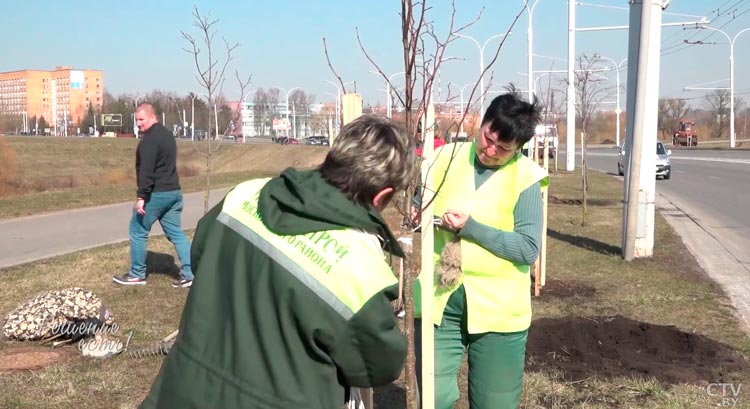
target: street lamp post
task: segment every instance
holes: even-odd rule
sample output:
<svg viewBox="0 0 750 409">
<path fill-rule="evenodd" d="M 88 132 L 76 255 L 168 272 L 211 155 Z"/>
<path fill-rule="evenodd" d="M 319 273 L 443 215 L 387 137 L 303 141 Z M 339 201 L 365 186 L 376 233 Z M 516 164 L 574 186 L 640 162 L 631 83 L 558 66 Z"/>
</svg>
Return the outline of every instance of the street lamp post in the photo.
<svg viewBox="0 0 750 409">
<path fill-rule="evenodd" d="M 722 30 L 710 27 L 704 25 L 699 28 L 706 29 L 718 32 L 726 37 L 730 46 L 730 55 L 729 59 L 730 71 L 730 148 L 735 148 L 736 137 L 735 134 L 735 114 L 734 110 L 735 106 L 734 99 L 734 46 L 737 39 L 741 34 L 749 30 L 750 28 L 746 28 L 740 31 L 731 39 L 728 34 Z"/>
<path fill-rule="evenodd" d="M 324 81 L 336 87 L 337 91 L 336 112 L 335 132 L 337 135 L 340 129 L 341 115 L 342 115 L 341 102 L 342 89 L 336 82 L 329 80 Z M 355 81 L 344 82 L 344 86 L 348 84 L 354 83 Z"/>
<path fill-rule="evenodd" d="M 387 79 L 386 84 L 386 105 L 387 103 L 386 115 L 389 120 L 392 116 L 392 89 L 391 84 L 395 76 L 400 75 L 404 75 L 406 71 L 402 71 L 391 74 Z M 377 75 L 381 75 L 381 72 L 370 70 L 370 72 Z M 415 58 L 415 60 L 420 62 L 424 65 L 424 60 L 420 58 Z M 449 57 L 446 59 L 450 59 L 453 57 Z M 384 76 L 386 74 L 382 74 Z"/>
<path fill-rule="evenodd" d="M 187 137 L 185 123 L 187 123 L 187 119 L 185 118 L 184 109 L 183 110 L 183 114 L 184 115 L 180 116 L 180 105 L 176 99 L 171 97 L 168 97 L 169 101 L 173 102 L 175 106 L 177 115 L 178 117 L 179 125 L 183 130 L 183 137 Z M 177 136 L 179 137 L 179 130 Z"/>
<path fill-rule="evenodd" d="M 195 133 L 194 125 L 195 125 L 194 121 L 195 117 L 195 106 L 194 102 L 197 95 L 194 93 L 190 93 L 192 101 L 191 108 L 191 123 L 190 127 L 191 131 L 191 141 L 194 141 Z"/>
<path fill-rule="evenodd" d="M 302 89 L 299 87 L 294 87 L 289 89 L 286 93 L 285 104 L 285 115 L 288 123 L 289 119 L 289 96 L 292 91 L 298 89 Z M 296 138 L 295 132 L 296 130 L 296 126 L 295 122 L 296 119 L 293 115 L 292 121 L 293 129 L 294 129 L 291 137 Z"/>
<path fill-rule="evenodd" d="M 402 71 L 391 74 L 386 82 L 386 115 L 389 120 L 392 116 L 392 93 L 391 84 L 394 77 L 398 75 L 404 75 L 406 71 Z M 371 73 L 378 75 L 381 74 L 377 71 L 370 70 Z"/>
<path fill-rule="evenodd" d="M 575 168 L 575 117 L 576 113 L 575 108 L 575 80 L 574 76 L 575 64 L 575 37 L 576 25 L 575 21 L 576 13 L 576 6 L 577 2 L 574 0 L 568 0 L 568 19 L 567 70 L 566 112 L 566 171 L 573 171 Z"/>
<path fill-rule="evenodd" d="M 334 133 L 338 135 L 341 116 L 341 112 L 340 114 L 341 106 L 340 108 L 341 102 L 341 89 L 338 84 L 330 80 L 326 80 L 324 81 L 334 86 L 337 90 L 335 106 L 335 113 L 336 119 L 334 123 Z"/>
<path fill-rule="evenodd" d="M 138 99 L 146 97 L 144 96 L 146 95 L 142 95 L 137 97 L 134 99 L 134 111 L 133 115 L 134 121 L 134 130 L 135 138 L 138 139 L 139 135 L 139 133 L 137 125 L 135 115 L 136 117 L 136 112 L 138 105 Z"/>
<path fill-rule="evenodd" d="M 484 63 L 484 49 L 489 42 L 491 40 L 495 38 L 504 37 L 511 35 L 513 33 L 509 32 L 508 33 L 495 35 L 490 37 L 485 41 L 483 45 L 480 45 L 478 41 L 472 37 L 466 35 L 460 34 L 455 34 L 456 36 L 468 39 L 472 41 L 478 47 L 480 56 L 479 60 L 480 76 L 480 116 L 484 113 L 485 88 L 484 87 L 484 72 L 485 68 Z"/>
<path fill-rule="evenodd" d="M 330 80 L 324 80 L 335 87 L 337 91 L 336 96 L 336 105 L 335 110 L 336 120 L 334 124 L 335 133 L 338 133 L 340 122 L 341 112 L 341 87 L 336 83 Z"/>
<path fill-rule="evenodd" d="M 528 16 L 527 43 L 528 55 L 528 60 L 527 64 L 528 72 L 528 99 L 531 103 L 536 89 L 532 87 L 533 83 L 533 35 L 533 12 L 539 0 L 534 1 L 533 5 L 529 6 L 529 0 L 523 0 Z"/>
<path fill-rule="evenodd" d="M 461 109 L 463 113 L 467 112 L 469 110 L 464 108 L 464 89 L 468 86 L 475 85 L 475 83 L 468 83 L 461 87 L 460 96 Z M 462 120 L 460 124 L 460 128 L 459 132 L 462 133 L 464 132 L 464 121 Z M 481 111 L 479 115 L 482 115 Z"/>
<path fill-rule="evenodd" d="M 620 144 L 620 116 L 621 112 L 620 101 L 620 70 L 622 66 L 627 60 L 625 57 L 618 65 L 615 61 L 609 58 L 598 55 L 599 58 L 606 60 L 612 63 L 616 70 L 616 111 L 615 109 L 616 117 L 616 143 L 619 148 Z"/>
<path fill-rule="evenodd" d="M 546 75 L 558 72 L 564 72 L 562 71 L 551 70 L 548 70 L 544 71 L 535 71 L 535 73 L 540 73 L 534 78 L 533 85 L 533 89 L 535 93 L 538 90 L 540 90 L 539 83 L 540 79 L 545 75 Z M 522 76 L 528 76 L 528 74 L 519 72 L 518 74 Z M 492 92 L 501 92 L 499 91 L 489 91 Z M 529 93 L 528 89 L 526 93 Z"/>
</svg>

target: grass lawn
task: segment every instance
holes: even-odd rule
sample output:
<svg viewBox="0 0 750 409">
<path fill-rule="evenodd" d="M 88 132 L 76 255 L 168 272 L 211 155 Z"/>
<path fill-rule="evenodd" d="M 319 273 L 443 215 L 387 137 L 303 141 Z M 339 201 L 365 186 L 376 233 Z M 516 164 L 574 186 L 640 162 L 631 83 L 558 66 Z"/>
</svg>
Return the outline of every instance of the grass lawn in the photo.
<svg viewBox="0 0 750 409">
<path fill-rule="evenodd" d="M 534 322 L 530 331 L 522 408 L 693 408 L 716 407 L 722 397 L 708 395 L 706 385 L 716 382 L 739 383 L 750 378 L 750 367 L 745 357 L 750 354 L 750 338 L 741 329 L 727 298 L 705 275 L 680 240 L 662 218 L 656 215 L 655 257 L 626 263 L 619 257 L 622 183 L 609 176 L 591 173 L 588 226 L 580 227 L 579 176 L 563 172 L 551 176 L 547 280 L 540 297 L 533 299 Z M 132 331 L 131 347 L 147 346 L 176 329 L 187 291 L 170 288 L 169 282 L 177 273 L 173 247 L 163 238 L 150 239 L 149 285 L 136 288 L 115 286 L 110 277 L 127 270 L 129 259 L 127 245 L 113 245 L 1 270 L 0 311 L 3 315 L 43 290 L 80 286 L 95 292 L 114 313 L 123 339 Z M 36 371 L 0 373 L 0 408 L 133 408 L 144 398 L 159 368 L 161 357 L 136 359 L 120 356 L 101 361 L 76 357 L 71 346 L 61 348 L 71 352 L 68 360 Z M 403 407 L 401 382 L 375 390 L 378 409 Z M 0 354 L 31 345 L 0 340 Z M 750 408 L 750 392 L 742 388 L 736 407 Z M 468 408 L 464 393 L 457 407 Z M 462 391 L 466 390 L 465 367 L 461 379 Z"/>
<path fill-rule="evenodd" d="M 130 201 L 135 197 L 136 186 L 134 165 L 137 140 L 120 138 L 71 138 L 26 136 L 5 138 L 6 144 L 0 139 L 0 163 L 9 168 L 5 173 L 0 169 L 0 219 L 61 210 Z M 219 188 L 233 185 L 248 178 L 278 173 L 289 166 L 308 168 L 319 164 L 327 151 L 326 147 L 267 144 L 237 144 L 225 141 L 212 153 L 211 188 Z M 194 143 L 180 140 L 178 144 L 178 171 L 184 193 L 206 190 L 206 141 Z M 214 140 L 212 147 L 216 148 L 218 143 Z"/>
</svg>

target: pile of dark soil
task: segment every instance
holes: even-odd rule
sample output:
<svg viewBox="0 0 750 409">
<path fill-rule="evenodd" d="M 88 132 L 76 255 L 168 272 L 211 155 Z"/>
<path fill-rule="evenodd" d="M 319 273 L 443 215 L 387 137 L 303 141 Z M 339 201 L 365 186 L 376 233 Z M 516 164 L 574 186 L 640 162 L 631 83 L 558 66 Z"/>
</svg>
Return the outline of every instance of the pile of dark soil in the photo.
<svg viewBox="0 0 750 409">
<path fill-rule="evenodd" d="M 586 298 L 594 296 L 596 292 L 596 288 L 586 284 L 578 282 L 566 280 L 547 279 L 542 290 L 542 296 L 546 298 L 553 298 L 564 299 L 576 297 L 581 297 Z"/>
<path fill-rule="evenodd" d="M 569 382 L 592 378 L 633 377 L 652 378 L 667 384 L 703 384 L 731 381 L 732 374 L 750 368 L 750 362 L 730 347 L 702 335 L 684 332 L 673 326 L 665 326 L 636 321 L 619 316 L 589 318 L 583 317 L 547 318 L 536 320 L 531 325 L 527 347 L 527 370 L 543 372 L 559 370 Z"/>
</svg>

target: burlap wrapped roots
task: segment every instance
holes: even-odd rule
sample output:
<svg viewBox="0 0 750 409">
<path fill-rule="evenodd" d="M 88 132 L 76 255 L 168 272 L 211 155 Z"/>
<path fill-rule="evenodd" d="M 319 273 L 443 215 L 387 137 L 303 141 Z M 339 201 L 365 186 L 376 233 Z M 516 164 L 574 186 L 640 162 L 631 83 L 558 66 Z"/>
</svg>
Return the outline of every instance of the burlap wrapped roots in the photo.
<svg viewBox="0 0 750 409">
<path fill-rule="evenodd" d="M 93 293 L 84 289 L 75 287 L 61 290 L 53 290 L 42 293 L 18 307 L 7 315 L 3 327 L 3 333 L 8 339 L 26 341 L 44 339 L 56 334 L 52 333 L 70 321 L 74 322 L 89 319 L 96 319 L 107 325 L 114 324 L 114 318 L 110 312 L 105 309 L 100 299 Z"/>
<path fill-rule="evenodd" d="M 456 237 L 454 239 L 446 243 L 441 252 L 438 264 L 436 270 L 439 280 L 438 279 L 440 288 L 448 289 L 452 288 L 458 284 L 462 275 L 461 262 L 462 258 L 460 238 Z"/>
</svg>

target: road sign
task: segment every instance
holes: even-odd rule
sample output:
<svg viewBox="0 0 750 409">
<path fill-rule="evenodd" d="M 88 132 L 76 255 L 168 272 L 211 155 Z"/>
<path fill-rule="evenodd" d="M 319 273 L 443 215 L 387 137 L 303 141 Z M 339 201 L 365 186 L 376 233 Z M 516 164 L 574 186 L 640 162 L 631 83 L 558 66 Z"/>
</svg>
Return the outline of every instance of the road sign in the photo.
<svg viewBox="0 0 750 409">
<path fill-rule="evenodd" d="M 122 114 L 102 114 L 102 126 L 122 126 Z"/>
<path fill-rule="evenodd" d="M 615 109 L 615 113 L 618 114 L 620 114 L 622 112 L 621 107 L 620 109 L 619 107 Z"/>
</svg>

